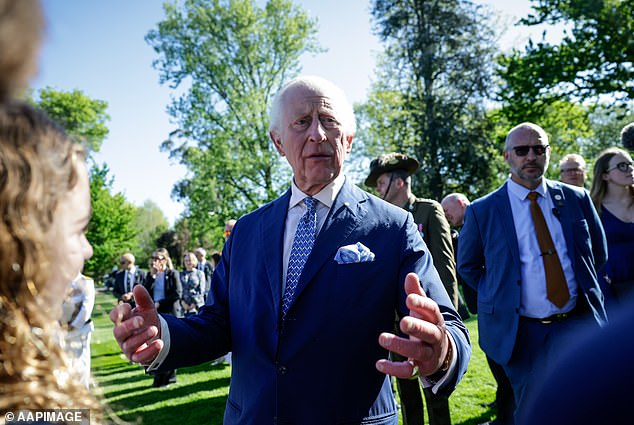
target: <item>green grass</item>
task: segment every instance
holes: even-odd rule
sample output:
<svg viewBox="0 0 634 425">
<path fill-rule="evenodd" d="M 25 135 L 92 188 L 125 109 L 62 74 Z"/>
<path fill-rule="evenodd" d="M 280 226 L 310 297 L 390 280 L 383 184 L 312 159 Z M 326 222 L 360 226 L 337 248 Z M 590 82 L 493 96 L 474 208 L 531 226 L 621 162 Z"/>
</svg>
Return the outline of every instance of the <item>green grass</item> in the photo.
<svg viewBox="0 0 634 425">
<path fill-rule="evenodd" d="M 114 299 L 110 293 L 98 292 L 93 317 L 95 328 L 92 339 L 92 370 L 107 405 L 118 417 L 126 421 L 145 425 L 171 423 L 182 425 L 193 424 L 221 424 L 229 386 L 230 366 L 205 364 L 178 370 L 178 382 L 165 388 L 156 389 L 151 387 L 152 377 L 144 373 L 143 369 L 136 365 L 130 365 L 119 349 L 112 335 L 112 326 L 107 314 L 114 305 Z M 471 335 L 474 352 L 466 375 L 450 398 L 451 422 L 456 425 L 475 425 L 494 418 L 496 413 L 488 408 L 482 407 L 482 403 L 489 403 L 494 399 L 495 383 L 489 369 L 484 355 L 477 345 L 477 324 L 475 319 L 471 318 L 466 323 Z"/>
</svg>

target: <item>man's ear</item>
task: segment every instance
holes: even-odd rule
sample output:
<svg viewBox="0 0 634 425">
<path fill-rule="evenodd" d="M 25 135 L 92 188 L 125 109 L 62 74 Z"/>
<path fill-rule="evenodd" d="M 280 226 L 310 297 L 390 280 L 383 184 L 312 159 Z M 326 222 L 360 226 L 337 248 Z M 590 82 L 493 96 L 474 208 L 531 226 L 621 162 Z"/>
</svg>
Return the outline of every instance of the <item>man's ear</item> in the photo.
<svg viewBox="0 0 634 425">
<path fill-rule="evenodd" d="M 355 137 L 352 135 L 349 135 L 345 136 L 345 151 L 348 155 L 351 152 L 353 139 Z"/>
<path fill-rule="evenodd" d="M 269 132 L 269 136 L 273 143 L 276 149 L 281 156 L 285 156 L 281 140 L 279 136 L 275 130 L 273 130 Z"/>
</svg>

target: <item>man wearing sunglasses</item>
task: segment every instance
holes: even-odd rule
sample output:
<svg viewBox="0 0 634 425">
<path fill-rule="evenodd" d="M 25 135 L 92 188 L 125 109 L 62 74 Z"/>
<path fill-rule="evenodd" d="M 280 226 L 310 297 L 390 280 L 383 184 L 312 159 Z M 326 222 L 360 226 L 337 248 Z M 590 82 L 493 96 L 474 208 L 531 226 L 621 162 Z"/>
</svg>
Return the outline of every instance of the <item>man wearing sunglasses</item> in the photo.
<svg viewBox="0 0 634 425">
<path fill-rule="evenodd" d="M 580 328 L 605 324 L 606 320 L 603 295 L 597 281 L 596 271 L 607 259 L 607 249 L 605 235 L 593 203 L 585 190 L 545 179 L 544 173 L 548 166 L 550 155 L 548 136 L 542 128 L 532 123 L 523 123 L 510 130 L 505 141 L 504 158 L 510 169 L 510 177 L 503 186 L 492 193 L 475 201 L 467 208 L 458 251 L 458 271 L 467 283 L 478 291 L 478 316 L 480 344 L 485 353 L 503 366 L 512 384 L 516 398 L 516 418 L 533 384 L 547 378 L 540 375 L 548 364 L 554 363 L 566 349 L 568 336 Z"/>
</svg>

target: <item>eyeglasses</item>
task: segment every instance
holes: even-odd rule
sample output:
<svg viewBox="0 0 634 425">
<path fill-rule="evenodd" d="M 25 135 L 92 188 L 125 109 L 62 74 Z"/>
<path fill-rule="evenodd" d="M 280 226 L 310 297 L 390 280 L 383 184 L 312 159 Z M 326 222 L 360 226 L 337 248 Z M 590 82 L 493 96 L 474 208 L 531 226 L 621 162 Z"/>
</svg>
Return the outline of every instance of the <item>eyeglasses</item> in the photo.
<svg viewBox="0 0 634 425">
<path fill-rule="evenodd" d="M 526 156 L 531 148 L 536 156 L 540 156 L 544 154 L 549 145 L 524 145 L 522 146 L 516 146 L 512 148 L 518 156 L 522 157 Z"/>
<path fill-rule="evenodd" d="M 231 233 L 231 231 L 226 231 L 226 229 L 224 232 L 224 236 L 229 236 Z"/>
<path fill-rule="evenodd" d="M 565 174 L 573 173 L 578 174 L 582 173 L 586 170 L 584 170 L 580 168 L 569 168 L 567 169 L 562 169 L 561 168 L 560 173 Z"/>
<path fill-rule="evenodd" d="M 151 260 L 154 261 L 160 261 L 165 260 L 165 257 L 161 256 L 155 256 L 151 257 Z"/>
<path fill-rule="evenodd" d="M 615 169 L 617 169 L 622 172 L 626 172 L 633 168 L 633 162 L 629 161 L 625 161 L 617 164 L 613 167 L 610 168 L 605 171 L 609 172 Z"/>
</svg>

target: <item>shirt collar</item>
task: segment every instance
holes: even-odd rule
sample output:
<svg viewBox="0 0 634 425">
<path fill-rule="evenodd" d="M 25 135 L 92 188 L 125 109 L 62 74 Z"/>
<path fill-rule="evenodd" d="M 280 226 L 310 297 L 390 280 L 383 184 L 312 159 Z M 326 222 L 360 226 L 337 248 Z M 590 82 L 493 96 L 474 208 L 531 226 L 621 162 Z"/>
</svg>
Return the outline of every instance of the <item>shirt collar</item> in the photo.
<svg viewBox="0 0 634 425">
<path fill-rule="evenodd" d="M 328 207 L 331 208 L 335 199 L 342 187 L 345 181 L 345 175 L 341 172 L 336 178 L 322 189 L 322 190 L 312 197 Z M 293 179 L 291 187 L 291 197 L 289 205 L 289 209 L 291 209 L 302 201 L 305 197 L 309 196 L 304 193 L 298 188 Z"/>
<path fill-rule="evenodd" d="M 508 193 L 513 195 L 519 199 L 524 200 L 530 192 L 536 192 L 543 197 L 545 197 L 547 190 L 546 183 L 546 179 L 542 177 L 541 182 L 535 189 L 531 190 L 521 185 L 514 181 L 509 177 L 507 181 L 508 185 Z"/>
</svg>

